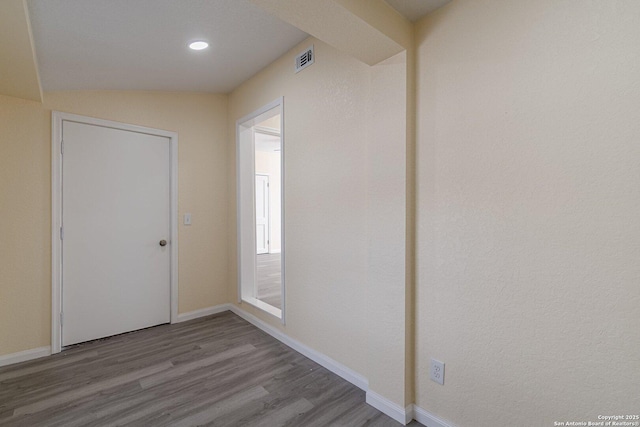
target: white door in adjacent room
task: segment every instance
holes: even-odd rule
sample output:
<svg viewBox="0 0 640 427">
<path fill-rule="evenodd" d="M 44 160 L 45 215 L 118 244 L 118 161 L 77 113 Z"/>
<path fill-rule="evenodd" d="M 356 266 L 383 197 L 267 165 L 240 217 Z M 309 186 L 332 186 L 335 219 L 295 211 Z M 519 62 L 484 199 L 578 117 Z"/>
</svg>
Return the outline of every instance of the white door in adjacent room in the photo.
<svg viewBox="0 0 640 427">
<path fill-rule="evenodd" d="M 62 345 L 69 345 L 169 322 L 171 311 L 171 253 L 170 249 L 171 193 L 171 138 L 113 128 L 64 120 L 62 126 L 63 153 L 62 160 Z"/>
<path fill-rule="evenodd" d="M 269 253 L 269 177 L 265 175 L 256 174 L 256 179 L 255 190 L 256 194 L 255 198 L 256 208 L 256 238 L 257 254 Z"/>
</svg>

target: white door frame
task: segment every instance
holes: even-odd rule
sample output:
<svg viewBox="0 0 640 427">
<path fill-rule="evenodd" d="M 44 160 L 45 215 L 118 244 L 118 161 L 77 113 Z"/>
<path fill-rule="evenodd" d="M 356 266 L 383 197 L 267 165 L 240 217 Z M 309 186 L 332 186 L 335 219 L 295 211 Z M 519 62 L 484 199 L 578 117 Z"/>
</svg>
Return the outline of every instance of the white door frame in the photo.
<svg viewBox="0 0 640 427">
<path fill-rule="evenodd" d="M 285 239 L 285 156 L 284 97 L 280 97 L 236 121 L 236 211 L 237 243 L 237 276 L 238 304 L 246 302 L 266 312 L 279 318 L 282 324 L 286 324 L 286 297 Z M 257 123 L 257 119 L 262 115 L 277 107 L 280 107 L 280 124 L 281 162 L 280 166 L 281 206 L 280 230 L 281 236 L 281 297 L 282 304 L 280 310 L 254 298 L 247 299 L 243 298 L 243 251 L 250 246 L 255 260 L 256 247 L 255 238 L 255 136 L 254 127 Z M 246 191 L 251 192 L 253 201 L 253 241 L 249 243 L 243 239 L 241 215 L 243 204 L 241 195 Z M 252 176 L 249 182 L 244 183 L 248 178 L 241 173 L 241 144 L 250 144 L 253 168 Z M 251 128 L 251 138 L 249 135 L 241 136 L 241 128 Z"/>
<path fill-rule="evenodd" d="M 64 121 L 93 125 L 170 138 L 170 233 L 169 240 L 171 248 L 170 264 L 170 318 L 172 323 L 177 322 L 178 300 L 178 208 L 177 196 L 178 184 L 178 134 L 173 132 L 88 117 L 67 113 L 52 111 L 52 118 L 52 238 L 52 310 L 51 351 L 54 355 L 62 350 L 61 340 L 62 270 L 62 243 L 61 238 L 62 216 L 62 174 L 63 142 L 62 133 Z"/>
</svg>

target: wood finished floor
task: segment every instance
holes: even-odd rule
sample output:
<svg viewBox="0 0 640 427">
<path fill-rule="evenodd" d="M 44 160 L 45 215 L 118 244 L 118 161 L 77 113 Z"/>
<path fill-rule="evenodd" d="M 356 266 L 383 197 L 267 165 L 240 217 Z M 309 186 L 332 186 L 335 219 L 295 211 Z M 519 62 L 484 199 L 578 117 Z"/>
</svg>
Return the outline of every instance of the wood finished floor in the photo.
<svg viewBox="0 0 640 427">
<path fill-rule="evenodd" d="M 274 253 L 272 254 L 261 254 L 257 255 L 257 273 L 256 298 L 279 309 L 282 309 L 281 296 L 281 253 Z"/>
<path fill-rule="evenodd" d="M 0 426 L 198 426 L 397 426 L 401 425 L 365 403 L 364 392 L 276 340 L 229 311 L 221 314 L 173 325 L 164 325 L 74 346 L 56 355 L 28 362 L 0 368 Z"/>
</svg>

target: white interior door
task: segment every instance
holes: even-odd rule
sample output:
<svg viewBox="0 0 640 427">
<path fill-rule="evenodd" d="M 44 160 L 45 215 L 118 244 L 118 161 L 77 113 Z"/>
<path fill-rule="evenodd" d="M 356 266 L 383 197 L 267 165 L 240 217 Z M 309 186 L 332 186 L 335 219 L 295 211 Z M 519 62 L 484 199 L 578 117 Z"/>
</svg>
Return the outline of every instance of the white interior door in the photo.
<svg viewBox="0 0 640 427">
<path fill-rule="evenodd" d="M 170 237 L 170 138 L 64 120 L 62 128 L 64 151 L 62 158 L 62 219 L 63 229 L 62 252 L 62 345 L 68 345 L 170 322 L 170 276 L 171 272 Z M 167 245 L 160 246 L 163 239 Z"/>
<path fill-rule="evenodd" d="M 256 174 L 256 183 L 255 187 L 256 195 L 256 236 L 257 254 L 269 253 L 269 177 L 265 175 Z"/>
</svg>

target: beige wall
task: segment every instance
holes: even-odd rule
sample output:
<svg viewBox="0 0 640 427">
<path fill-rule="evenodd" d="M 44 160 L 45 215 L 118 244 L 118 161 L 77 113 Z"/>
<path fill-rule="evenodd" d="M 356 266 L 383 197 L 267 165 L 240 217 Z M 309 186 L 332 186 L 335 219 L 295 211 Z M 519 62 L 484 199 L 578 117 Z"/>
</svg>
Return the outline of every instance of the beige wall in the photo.
<svg viewBox="0 0 640 427">
<path fill-rule="evenodd" d="M 286 326 L 243 302 L 242 307 L 296 339 L 368 378 L 373 390 L 403 407 L 405 402 L 404 377 L 404 226 L 405 192 L 404 149 L 405 145 L 404 96 L 405 63 L 402 55 L 372 68 L 315 39 L 305 41 L 238 88 L 230 96 L 229 135 L 230 196 L 235 198 L 235 121 L 279 97 L 284 95 L 286 306 Z M 230 300 L 236 301 L 235 228 L 236 209 L 234 201 L 229 204 L 230 235 Z M 293 69 L 293 56 L 313 42 L 315 46 L 315 64 L 296 75 Z M 387 103 L 387 115 L 380 103 Z"/>
<path fill-rule="evenodd" d="M 227 177 L 226 155 L 227 127 L 227 97 L 222 95 L 179 93 L 127 92 L 56 92 L 45 94 L 44 105 L 0 96 L 0 128 L 2 139 L 0 160 L 2 225 L 1 233 L 10 243 L 0 245 L 1 274 L 0 299 L 0 355 L 50 345 L 50 178 L 51 110 L 55 110 L 173 131 L 179 135 L 179 312 L 183 313 L 227 302 Z M 183 226 L 181 219 L 185 212 L 193 213 L 192 226 Z"/>
<path fill-rule="evenodd" d="M 40 103 L 0 95 L 0 297 L 0 355 L 26 350 L 49 345 L 51 332 L 50 326 L 51 312 L 51 186 L 51 148 L 50 113 L 42 108 Z"/>
<path fill-rule="evenodd" d="M 352 303 L 363 298 L 366 287 L 367 256 L 366 243 L 366 170 L 352 166 L 360 163 L 367 150 L 366 141 L 361 137 L 366 131 L 366 111 L 355 107 L 366 104 L 368 91 L 367 66 L 314 39 L 316 64 L 294 75 L 293 58 L 299 49 L 295 48 L 231 93 L 229 101 L 229 140 L 230 196 L 235 200 L 235 121 L 279 97 L 284 95 L 285 240 L 286 262 L 286 332 L 294 338 L 359 372 L 366 363 L 365 305 Z M 235 254 L 236 239 L 235 226 L 235 201 L 229 204 L 230 254 Z M 237 293 L 235 262 L 230 262 L 229 293 L 234 300 Z M 276 325 L 280 322 L 244 304 L 243 308 Z M 309 46 L 309 40 L 299 46 Z"/>
<path fill-rule="evenodd" d="M 640 161 L 640 55 L 640 4 L 636 1 L 529 1 L 455 0 L 418 24 L 418 228 L 417 405 L 461 426 L 551 426 L 554 421 L 597 420 L 598 415 L 637 413 L 640 406 L 640 262 Z M 444 387 L 427 379 L 429 357 L 447 362 Z"/>
<path fill-rule="evenodd" d="M 598 414 L 633 413 L 640 405 L 640 340 L 640 292 L 639 163 L 640 59 L 636 53 L 640 32 L 640 5 L 634 0 L 505 2 L 497 0 L 456 0 L 416 24 L 417 119 L 413 127 L 412 49 L 370 67 L 316 39 L 306 40 L 228 95 L 127 92 L 70 92 L 45 94 L 45 105 L 0 96 L 0 185 L 3 243 L 0 247 L 0 355 L 49 344 L 50 325 L 50 109 L 177 131 L 180 136 L 180 214 L 193 213 L 193 227 L 180 226 L 180 313 L 236 300 L 235 121 L 281 96 L 285 97 L 286 325 L 243 303 L 241 307 L 300 341 L 368 378 L 371 389 L 401 407 L 412 402 L 414 372 L 417 405 L 460 426 L 553 425 L 553 421 L 596 419 Z M 293 56 L 314 42 L 317 63 L 297 75 L 293 71 Z M 447 363 L 444 387 L 428 380 L 428 363 L 431 356 Z M 416 233 L 415 366 L 413 370 L 412 237 Z M 416 156 L 412 158 L 412 132 L 417 131 Z M 414 196 L 417 207 L 415 230 L 411 211 Z M 416 167 L 416 191 L 412 195 L 413 161 Z"/>
<path fill-rule="evenodd" d="M 368 114 L 368 131 L 367 138 L 369 149 L 366 165 L 367 173 L 367 236 L 368 270 L 366 297 L 367 311 L 368 355 L 369 387 L 375 392 L 381 394 L 403 408 L 412 403 L 412 391 L 405 375 L 409 362 L 405 357 L 410 346 L 405 332 L 408 327 L 405 312 L 407 303 L 405 294 L 406 282 L 406 148 L 407 144 L 406 121 L 406 86 L 407 56 L 404 51 L 370 68 L 370 94 Z"/>
</svg>

